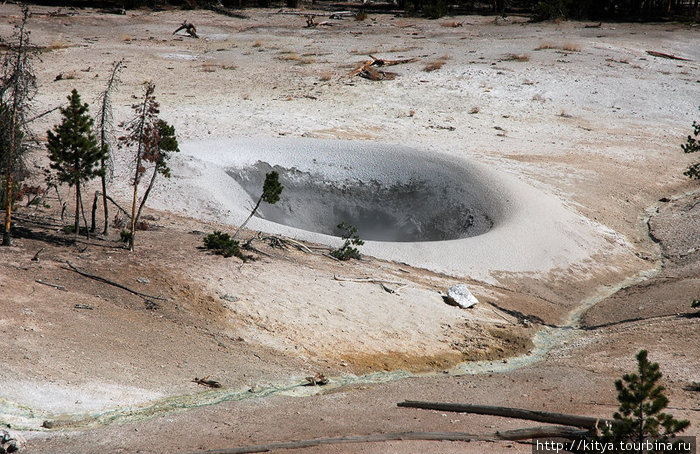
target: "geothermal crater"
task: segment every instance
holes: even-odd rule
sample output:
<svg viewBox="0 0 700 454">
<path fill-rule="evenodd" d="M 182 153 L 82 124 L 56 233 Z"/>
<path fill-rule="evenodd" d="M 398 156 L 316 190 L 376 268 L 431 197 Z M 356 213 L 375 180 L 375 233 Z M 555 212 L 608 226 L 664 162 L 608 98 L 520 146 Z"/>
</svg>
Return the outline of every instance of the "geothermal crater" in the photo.
<svg viewBox="0 0 700 454">
<path fill-rule="evenodd" d="M 605 245 L 591 222 L 570 211 L 554 196 L 533 188 L 518 178 L 477 163 L 438 152 L 417 150 L 403 146 L 377 143 L 295 138 L 240 138 L 184 143 L 177 171 L 179 190 L 191 213 L 239 226 L 260 196 L 266 173 L 277 170 L 284 189 L 276 205 L 261 203 L 258 215 L 250 221 L 249 228 L 337 247 L 340 222 L 354 225 L 365 242 L 361 253 L 439 271 L 485 279 L 498 271 L 520 272 L 561 268 L 585 259 Z M 164 209 L 172 202 L 164 201 Z"/>
<path fill-rule="evenodd" d="M 267 172 L 277 171 L 284 189 L 282 199 L 276 205 L 262 204 L 258 212 L 261 218 L 280 224 L 312 232 L 338 236 L 343 233 L 337 227 L 341 222 L 355 226 L 363 239 L 376 241 L 409 242 L 453 240 L 482 234 L 491 228 L 492 222 L 475 192 L 479 190 L 478 186 L 471 186 L 463 180 L 454 181 L 437 173 L 431 173 L 429 167 L 422 168 L 426 173 L 421 174 L 421 162 L 404 164 L 415 166 L 417 171 L 407 181 L 394 181 L 387 184 L 379 178 L 364 180 L 353 177 L 352 169 L 348 169 L 346 177 L 339 180 L 330 179 L 321 173 L 304 171 L 259 161 L 249 167 L 228 169 L 227 173 L 253 198 L 259 196 Z"/>
</svg>

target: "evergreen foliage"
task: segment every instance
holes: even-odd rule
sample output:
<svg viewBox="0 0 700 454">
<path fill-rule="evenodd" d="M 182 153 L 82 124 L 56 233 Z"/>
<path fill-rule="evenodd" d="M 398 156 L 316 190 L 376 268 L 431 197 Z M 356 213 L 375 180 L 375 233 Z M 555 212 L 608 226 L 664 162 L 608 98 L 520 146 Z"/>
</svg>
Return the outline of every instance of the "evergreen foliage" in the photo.
<svg viewBox="0 0 700 454">
<path fill-rule="evenodd" d="M 330 252 L 331 256 L 344 261 L 351 259 L 360 259 L 361 255 L 359 251 L 355 246 L 360 246 L 364 244 L 364 241 L 359 238 L 356 227 L 342 222 L 337 227 L 342 233 L 342 238 L 345 240 L 343 246 Z"/>
<path fill-rule="evenodd" d="M 657 383 L 662 377 L 658 363 L 649 362 L 646 350 L 640 350 L 636 356 L 638 364 L 638 372 L 623 375 L 622 379 L 615 382 L 615 386 L 618 393 L 619 411 L 614 413 L 613 418 L 616 423 L 604 429 L 600 441 L 604 443 L 611 443 L 613 447 L 617 448 L 626 443 L 641 443 L 647 441 L 655 441 L 667 443 L 674 437 L 685 430 L 690 424 L 688 420 L 676 420 L 672 415 L 663 413 L 669 402 L 668 398 L 664 395 L 665 388 Z M 622 450 L 614 450 L 610 452 L 630 452 Z"/>
<path fill-rule="evenodd" d="M 245 261 L 249 258 L 245 256 L 240 252 L 239 242 L 231 238 L 229 234 L 218 231 L 215 231 L 204 238 L 204 245 L 208 250 L 212 250 L 215 254 L 223 256 L 227 258 L 233 256 L 235 256 Z"/>
<path fill-rule="evenodd" d="M 700 142 L 699 138 L 700 134 L 700 123 L 693 121 L 693 131 L 692 135 L 688 135 L 687 138 L 686 143 L 681 145 L 681 147 L 684 153 L 694 153 L 700 151 Z M 692 179 L 696 179 L 700 180 L 700 162 L 692 164 L 684 172 L 685 175 Z"/>
<path fill-rule="evenodd" d="M 74 231 L 79 232 L 79 215 L 82 202 L 81 195 L 81 184 L 95 177 L 102 175 L 104 170 L 100 166 L 100 162 L 105 158 L 105 149 L 98 146 L 97 141 L 93 133 L 93 121 L 88 112 L 88 105 L 81 103 L 80 95 L 74 88 L 68 97 L 69 105 L 60 109 L 63 118 L 61 123 L 54 126 L 53 131 L 47 131 L 48 140 L 47 145 L 50 161 L 50 167 L 55 170 L 58 181 L 76 188 L 76 201 Z"/>
<path fill-rule="evenodd" d="M 264 201 L 270 204 L 276 204 L 280 199 L 280 195 L 284 188 L 279 181 L 279 175 L 276 171 L 267 172 L 263 187 L 263 192 L 249 215 L 243 223 L 242 223 L 232 237 L 234 240 L 257 211 L 262 201 Z"/>
</svg>

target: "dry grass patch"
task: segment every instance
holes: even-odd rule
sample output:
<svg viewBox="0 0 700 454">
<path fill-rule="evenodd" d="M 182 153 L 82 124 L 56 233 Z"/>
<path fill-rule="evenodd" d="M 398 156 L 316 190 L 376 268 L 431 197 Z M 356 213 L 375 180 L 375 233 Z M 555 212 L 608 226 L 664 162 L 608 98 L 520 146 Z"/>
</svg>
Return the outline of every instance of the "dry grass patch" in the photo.
<svg viewBox="0 0 700 454">
<path fill-rule="evenodd" d="M 202 66 L 202 71 L 205 72 L 215 72 L 217 68 L 218 65 L 210 63 L 203 63 Z"/>
<path fill-rule="evenodd" d="M 579 52 L 581 49 L 580 45 L 574 43 L 568 42 L 561 44 L 556 44 L 549 42 L 542 42 L 534 50 L 541 50 L 554 49 L 566 51 L 571 52 Z"/>
<path fill-rule="evenodd" d="M 70 43 L 60 40 L 53 40 L 46 48 L 46 50 L 52 51 L 53 50 L 57 50 L 64 49 L 70 47 Z"/>
<path fill-rule="evenodd" d="M 322 72 L 319 76 L 319 80 L 322 81 L 330 81 L 333 77 L 333 73 L 331 72 Z"/>
<path fill-rule="evenodd" d="M 254 48 L 258 48 L 262 47 L 263 43 L 262 41 L 258 40 L 252 44 L 253 49 Z"/>
<path fill-rule="evenodd" d="M 442 67 L 449 58 L 449 56 L 448 55 L 444 55 L 437 60 L 429 63 L 424 66 L 423 71 L 428 72 L 430 72 L 438 70 Z"/>
<path fill-rule="evenodd" d="M 448 22 L 443 22 L 440 24 L 442 27 L 453 28 L 462 27 L 464 23 L 460 22 L 452 21 L 446 21 Z"/>
<path fill-rule="evenodd" d="M 519 54 L 509 54 L 505 56 L 504 56 L 502 60 L 507 61 L 513 61 L 526 62 L 530 60 L 530 59 L 529 55 L 525 54 L 517 55 Z"/>
</svg>

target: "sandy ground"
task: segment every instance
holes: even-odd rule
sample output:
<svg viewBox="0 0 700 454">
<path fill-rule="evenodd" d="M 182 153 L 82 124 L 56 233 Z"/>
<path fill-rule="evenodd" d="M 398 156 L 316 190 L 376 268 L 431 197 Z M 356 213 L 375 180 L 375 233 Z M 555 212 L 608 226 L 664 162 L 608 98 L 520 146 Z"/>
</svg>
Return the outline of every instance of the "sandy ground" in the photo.
<svg viewBox="0 0 700 454">
<path fill-rule="evenodd" d="M 169 191 L 178 180 L 156 188 L 148 231 L 138 233 L 136 254 L 120 249 L 116 235 L 72 244 L 56 225 L 57 203 L 30 218 L 31 210 L 21 210 L 16 246 L 0 251 L 0 340 L 5 361 L 0 373 L 0 418 L 29 437 L 28 452 L 192 452 L 295 439 L 414 430 L 482 433 L 527 426 L 528 422 L 395 408 L 404 399 L 487 403 L 609 417 L 615 406 L 613 380 L 633 367 L 633 354 L 646 347 L 665 373 L 673 413 L 692 420 L 691 434 L 697 434 L 699 398 L 687 385 L 699 381 L 698 320 L 682 316 L 700 288 L 697 185 L 681 176 L 690 159 L 678 148 L 698 113 L 700 41 L 696 27 L 675 24 L 606 24 L 591 30 L 576 22 L 529 24 L 518 18 L 458 17 L 462 27 L 443 26 L 447 22 L 379 16 L 307 30 L 301 17 L 251 10 L 251 19 L 234 19 L 207 12 L 133 12 L 121 17 L 81 9 L 57 16 L 48 8 L 37 8 L 31 23 L 33 41 L 44 48 L 36 65 L 39 80 L 36 112 L 56 106 L 76 86 L 89 103 L 97 98 L 112 62 L 123 57 L 127 65 L 114 100 L 116 119 L 126 118 L 144 80 L 155 80 L 163 117 L 175 125 L 181 142 L 213 138 L 285 136 L 361 140 L 405 145 L 491 165 L 554 197 L 603 232 L 611 248 L 565 268 L 526 273 L 491 270 L 492 282 L 445 275 L 371 257 L 361 262 L 337 263 L 325 257 L 255 243 L 268 255 L 245 265 L 197 250 L 205 233 L 231 227 L 217 223 L 223 208 L 215 201 L 197 199 L 195 208 Z M 342 452 L 529 452 L 530 446 L 517 444 L 393 442 L 342 446 Z M 387 59 L 417 57 L 417 62 L 388 68 L 398 73 L 396 80 L 373 82 L 347 75 L 371 54 Z M 592 307 L 580 318 L 583 328 L 541 347 L 530 339 L 544 324 L 565 325 L 575 307 Z M 437 291 L 465 281 L 482 303 L 469 312 L 445 305 Z M 65 266 L 66 262 L 166 300 L 150 300 L 81 277 Z M 337 281 L 334 277 L 374 277 L 410 284 L 395 295 L 375 284 Z M 462 375 L 439 373 L 463 360 L 496 360 L 471 368 L 484 372 Z M 6 37 L 19 16 L 15 5 L 2 5 L 0 32 Z M 185 18 L 196 24 L 202 40 L 170 35 Z M 296 386 L 318 371 L 332 378 L 330 388 Z M 124 201 L 127 189 L 118 183 L 129 159 L 118 157 L 114 192 Z M 207 375 L 223 383 L 224 390 L 208 391 L 190 380 Z M 645 50 L 662 51 L 690 59 L 683 61 L 651 57 Z M 36 122 L 36 131 L 44 131 L 59 119 L 54 113 Z M 425 65 L 442 60 L 439 70 L 426 72 Z M 341 452 L 328 447 L 303 452 Z M 66 287 L 62 291 L 36 280 Z M 47 165 L 38 153 L 34 164 Z"/>
</svg>

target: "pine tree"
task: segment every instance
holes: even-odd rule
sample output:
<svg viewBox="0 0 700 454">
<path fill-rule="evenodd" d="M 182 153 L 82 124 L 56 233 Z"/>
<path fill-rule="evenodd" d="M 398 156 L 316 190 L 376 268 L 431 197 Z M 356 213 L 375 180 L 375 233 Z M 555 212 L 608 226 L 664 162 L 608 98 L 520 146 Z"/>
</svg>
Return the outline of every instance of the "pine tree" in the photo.
<svg viewBox="0 0 700 454">
<path fill-rule="evenodd" d="M 686 420 L 676 420 L 672 415 L 661 412 L 667 407 L 669 400 L 664 394 L 665 388 L 657 383 L 662 377 L 658 363 L 652 363 L 648 361 L 646 350 L 641 350 L 636 356 L 638 364 L 638 373 L 624 374 L 622 379 L 615 382 L 615 386 L 618 392 L 619 411 L 614 413 L 613 418 L 615 422 L 611 427 L 605 428 L 601 438 L 602 442 L 607 443 L 612 442 L 614 447 L 620 447 L 622 443 L 640 443 L 648 440 L 652 441 L 667 442 L 672 438 L 685 430 L 691 423 Z M 618 452 L 629 452 L 622 450 Z"/>
<path fill-rule="evenodd" d="M 36 53 L 29 44 L 29 32 L 26 27 L 30 15 L 28 9 L 24 7 L 22 22 L 16 28 L 15 37 L 10 41 L 0 40 L 6 50 L 0 60 L 0 106 L 2 110 L 0 118 L 0 200 L 2 200 L 5 212 L 2 246 L 11 246 L 12 209 L 15 196 L 13 192 L 18 183 L 26 174 L 23 158 L 27 150 L 23 139 L 29 131 L 27 124 L 27 115 L 30 109 L 31 100 L 36 92 L 36 78 L 32 66 L 32 58 Z"/>
<path fill-rule="evenodd" d="M 256 204 L 247 218 L 239 227 L 231 239 L 235 239 L 256 212 L 260 205 L 264 201 L 270 204 L 276 204 L 280 199 L 280 195 L 284 188 L 279 181 L 279 175 L 277 171 L 272 171 L 267 173 L 263 186 L 263 191 Z"/>
<path fill-rule="evenodd" d="M 686 153 L 694 153 L 700 151 L 700 123 L 693 121 L 693 135 L 688 135 L 687 138 L 686 143 L 681 145 L 682 150 Z M 700 179 L 700 162 L 690 165 L 683 174 L 692 179 Z"/>
<path fill-rule="evenodd" d="M 129 121 L 121 124 L 127 131 L 127 135 L 119 138 L 120 147 L 131 148 L 134 153 L 135 170 L 132 182 L 133 190 L 131 222 L 129 234 L 123 234 L 123 238 L 128 241 L 128 249 L 134 251 L 134 239 L 136 227 L 147 199 L 159 174 L 167 178 L 171 177 L 171 173 L 168 163 L 171 153 L 178 152 L 179 148 L 175 133 L 174 127 L 159 118 L 159 105 L 154 96 L 155 84 L 148 82 L 146 86 L 143 101 L 132 106 L 135 116 Z M 149 171 L 145 166 L 152 163 L 151 177 L 146 190 L 139 203 L 138 199 L 138 189 L 143 177 Z"/>
<path fill-rule="evenodd" d="M 76 196 L 75 221 L 74 225 L 76 236 L 79 230 L 80 209 L 82 205 L 81 190 L 81 184 L 102 174 L 103 170 L 99 165 L 105 154 L 105 150 L 97 145 L 97 141 L 92 131 L 93 121 L 88 113 L 88 104 L 82 104 L 77 90 L 73 89 L 70 96 L 68 96 L 69 106 L 60 109 L 63 119 L 61 123 L 47 132 L 48 140 L 47 146 L 51 162 L 50 167 L 56 171 L 58 180 L 63 183 L 67 183 L 71 187 L 75 186 Z"/>
</svg>

